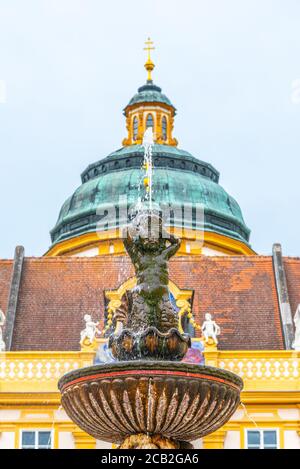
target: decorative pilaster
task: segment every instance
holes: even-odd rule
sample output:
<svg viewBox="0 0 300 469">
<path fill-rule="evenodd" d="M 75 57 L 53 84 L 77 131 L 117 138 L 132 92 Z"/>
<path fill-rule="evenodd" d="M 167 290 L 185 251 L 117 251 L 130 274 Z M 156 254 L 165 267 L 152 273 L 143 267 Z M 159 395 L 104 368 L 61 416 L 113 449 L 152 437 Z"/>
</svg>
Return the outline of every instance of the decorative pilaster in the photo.
<svg viewBox="0 0 300 469">
<path fill-rule="evenodd" d="M 206 449 L 222 449 L 224 448 L 224 444 L 225 438 L 227 432 L 225 430 L 219 429 L 217 431 L 206 436 L 202 438 L 203 444 L 203 448 Z"/>
<path fill-rule="evenodd" d="M 172 135 L 174 127 L 174 115 L 176 114 L 173 114 L 170 118 L 170 123 L 168 127 L 169 129 L 169 145 L 173 146 L 177 146 L 178 144 L 178 142 L 176 138 L 172 137 Z"/>
<path fill-rule="evenodd" d="M 156 114 L 156 120 L 155 137 L 155 141 L 160 144 L 162 143 L 166 143 L 163 141 L 162 134 L 162 113 L 159 111 L 157 111 Z"/>
<path fill-rule="evenodd" d="M 138 116 L 138 133 L 136 141 L 134 143 L 138 144 L 142 144 L 143 137 L 144 133 L 144 115 L 143 111 L 139 111 Z"/>
<path fill-rule="evenodd" d="M 96 445 L 96 439 L 86 433 L 79 428 L 78 427 L 72 432 L 74 437 L 75 447 L 77 449 L 95 449 Z"/>
<path fill-rule="evenodd" d="M 131 129 L 132 129 L 131 122 L 131 118 L 128 114 L 126 117 L 126 123 L 127 137 L 123 139 L 122 144 L 123 146 L 127 146 L 132 144 L 132 140 Z"/>
<path fill-rule="evenodd" d="M 24 246 L 16 246 L 11 281 L 8 303 L 5 322 L 4 337 L 5 347 L 6 351 L 10 351 L 11 349 L 15 320 L 18 302 L 19 292 L 22 273 L 23 264 L 24 258 Z"/>
<path fill-rule="evenodd" d="M 216 346 L 209 346 L 205 345 L 205 348 L 203 353 L 204 355 L 205 361 L 205 365 L 209 366 L 218 367 L 218 362 L 219 352 Z"/>
<path fill-rule="evenodd" d="M 293 323 L 291 309 L 288 292 L 287 283 L 283 260 L 282 253 L 281 244 L 273 244 L 273 264 L 275 276 L 277 293 L 279 306 L 280 310 L 283 333 L 285 345 L 285 349 L 291 349 L 294 336 Z"/>
</svg>

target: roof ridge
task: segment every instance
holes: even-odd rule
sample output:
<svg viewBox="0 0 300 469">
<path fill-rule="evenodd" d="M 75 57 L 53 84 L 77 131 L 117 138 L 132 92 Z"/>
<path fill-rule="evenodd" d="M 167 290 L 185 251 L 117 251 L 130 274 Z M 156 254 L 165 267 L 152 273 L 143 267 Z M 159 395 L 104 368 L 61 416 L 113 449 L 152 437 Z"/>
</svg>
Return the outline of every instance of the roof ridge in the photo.
<svg viewBox="0 0 300 469">
<path fill-rule="evenodd" d="M 107 255 L 102 255 L 98 256 L 50 256 L 52 257 L 45 256 L 37 257 L 33 256 L 25 257 L 24 261 L 28 261 L 39 262 L 39 261 L 46 262 L 55 262 L 59 263 L 59 262 L 63 263 L 70 262 L 85 262 L 87 261 L 92 262 L 92 261 L 96 262 L 100 260 L 105 260 L 107 263 Z M 120 260 L 126 256 L 117 256 L 111 258 L 110 261 L 115 260 Z"/>
<path fill-rule="evenodd" d="M 207 259 L 224 261 L 228 262 L 228 260 L 259 260 L 263 261 L 264 260 L 268 260 L 272 259 L 272 255 L 225 255 L 220 256 L 216 255 L 212 256 L 200 255 L 196 255 L 189 257 L 185 256 L 177 256 L 171 260 L 175 261 L 180 259 L 185 258 L 185 260 L 192 261 L 198 258 L 204 259 L 203 258 Z"/>
<path fill-rule="evenodd" d="M 234 261 L 259 261 L 259 262 L 272 260 L 272 255 L 250 255 L 218 256 L 219 255 L 211 256 L 200 255 L 187 256 L 183 255 L 174 257 L 170 262 L 182 262 L 183 257 L 186 262 L 191 262 L 207 260 L 222 262 Z M 41 262 L 64 263 L 96 262 L 103 261 L 107 262 L 107 255 L 100 255 L 98 256 L 48 256 L 26 256 L 23 260 L 31 262 Z M 112 256 L 109 261 L 118 262 L 124 262 L 124 259 L 129 262 L 129 258 L 125 254 L 120 256 Z M 300 262 L 300 256 L 283 256 L 283 260 L 287 262 Z M 13 262 L 13 258 L 10 259 L 0 259 L 0 264 L 10 264 Z"/>
<path fill-rule="evenodd" d="M 283 260 L 286 261 L 298 261 L 296 262 L 300 261 L 300 256 L 283 256 Z"/>
<path fill-rule="evenodd" d="M 182 262 L 183 257 L 186 262 L 191 262 L 207 260 L 211 260 L 223 262 L 234 261 L 245 261 L 249 260 L 254 261 L 268 261 L 272 259 L 272 255 L 236 255 L 232 256 L 228 255 L 220 256 L 217 255 L 213 256 L 207 256 L 199 254 L 191 256 L 181 255 L 174 257 L 170 262 Z M 98 255 L 96 256 L 34 256 L 26 256 L 25 259 L 27 261 L 40 262 L 60 262 L 64 263 L 69 262 L 96 262 L 104 260 L 107 262 L 107 255 Z M 129 262 L 130 260 L 128 256 L 124 254 L 125 255 L 114 256 L 110 257 L 109 261 L 118 262 L 124 262 L 124 259 Z M 292 260 L 300 261 L 300 257 L 284 257 L 284 260 Z M 0 262 L 12 262 L 14 259 L 0 259 Z"/>
</svg>

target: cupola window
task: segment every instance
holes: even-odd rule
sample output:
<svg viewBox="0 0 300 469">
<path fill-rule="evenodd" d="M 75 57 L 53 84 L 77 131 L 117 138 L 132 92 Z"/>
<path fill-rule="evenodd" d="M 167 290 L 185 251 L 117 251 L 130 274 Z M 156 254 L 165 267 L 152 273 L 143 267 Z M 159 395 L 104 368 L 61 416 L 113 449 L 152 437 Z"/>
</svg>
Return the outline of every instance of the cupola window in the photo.
<svg viewBox="0 0 300 469">
<path fill-rule="evenodd" d="M 146 122 L 146 128 L 151 127 L 153 128 L 154 127 L 154 123 L 152 114 L 148 114 Z"/>
<path fill-rule="evenodd" d="M 165 116 L 163 116 L 162 119 L 162 132 L 163 140 L 166 141 L 167 139 L 167 120 Z"/>
<path fill-rule="evenodd" d="M 134 117 L 133 124 L 133 139 L 135 140 L 137 139 L 138 129 L 138 118 L 136 117 Z"/>
</svg>

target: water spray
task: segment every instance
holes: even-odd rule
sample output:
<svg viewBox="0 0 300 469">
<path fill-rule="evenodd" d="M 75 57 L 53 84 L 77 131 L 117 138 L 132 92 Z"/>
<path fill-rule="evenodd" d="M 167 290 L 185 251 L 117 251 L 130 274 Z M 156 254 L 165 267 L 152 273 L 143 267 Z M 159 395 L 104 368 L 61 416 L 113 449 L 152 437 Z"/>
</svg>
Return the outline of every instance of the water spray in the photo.
<svg viewBox="0 0 300 469">
<path fill-rule="evenodd" d="M 149 207 L 152 211 L 152 182 L 153 170 L 152 153 L 152 149 L 154 142 L 153 127 L 148 127 L 145 132 L 143 139 L 144 155 L 143 168 L 145 171 L 144 184 L 146 191 L 146 199 L 149 200 Z"/>
</svg>

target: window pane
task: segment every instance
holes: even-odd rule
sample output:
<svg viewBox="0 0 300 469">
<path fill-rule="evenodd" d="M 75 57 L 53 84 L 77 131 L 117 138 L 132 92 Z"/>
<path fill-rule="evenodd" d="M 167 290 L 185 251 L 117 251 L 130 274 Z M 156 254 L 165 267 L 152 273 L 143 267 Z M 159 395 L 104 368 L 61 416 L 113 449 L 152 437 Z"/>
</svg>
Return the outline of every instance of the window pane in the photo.
<svg viewBox="0 0 300 469">
<path fill-rule="evenodd" d="M 162 127 L 163 139 L 166 140 L 167 138 L 167 121 L 165 116 L 163 116 L 162 121 Z"/>
<path fill-rule="evenodd" d="M 35 432 L 31 431 L 23 431 L 22 434 L 22 448 L 25 447 L 30 447 L 34 448 L 35 446 Z"/>
<path fill-rule="evenodd" d="M 248 431 L 247 434 L 248 443 L 248 447 L 255 448 L 259 448 L 260 446 L 260 435 L 259 431 Z"/>
<path fill-rule="evenodd" d="M 263 433 L 264 443 L 264 447 L 267 448 L 276 448 L 277 446 L 277 436 L 276 431 L 264 431 Z"/>
<path fill-rule="evenodd" d="M 51 432 L 49 431 L 40 431 L 38 434 L 38 444 L 39 448 L 43 447 L 44 448 L 51 448 Z"/>
<path fill-rule="evenodd" d="M 153 121 L 153 116 L 150 114 L 148 114 L 146 124 L 147 129 L 148 127 L 152 127 L 154 126 Z"/>
<path fill-rule="evenodd" d="M 137 117 L 135 117 L 133 123 L 134 136 L 134 140 L 136 140 L 138 131 L 138 121 Z"/>
</svg>

